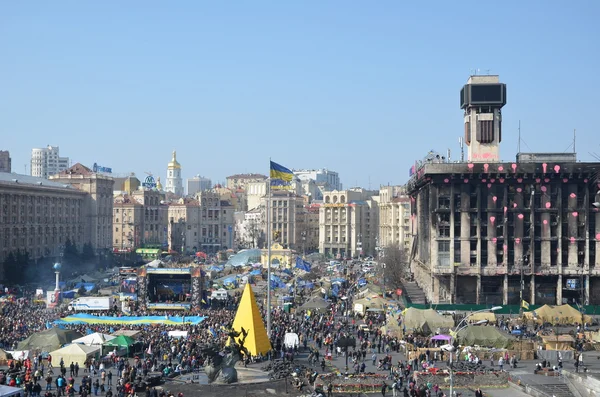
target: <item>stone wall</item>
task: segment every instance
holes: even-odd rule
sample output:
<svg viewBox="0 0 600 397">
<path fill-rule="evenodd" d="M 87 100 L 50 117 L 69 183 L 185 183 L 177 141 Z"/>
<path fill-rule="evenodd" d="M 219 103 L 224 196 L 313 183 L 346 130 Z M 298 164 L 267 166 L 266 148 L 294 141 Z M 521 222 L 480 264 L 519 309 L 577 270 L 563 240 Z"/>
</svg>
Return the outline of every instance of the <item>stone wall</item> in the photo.
<svg viewBox="0 0 600 397">
<path fill-rule="evenodd" d="M 509 377 L 507 372 L 454 372 L 454 387 L 459 388 L 472 388 L 476 387 L 489 388 L 501 388 L 508 387 L 508 381 Z M 450 374 L 446 371 L 443 372 L 439 371 L 437 373 L 419 372 L 412 375 L 418 384 L 423 384 L 430 383 L 433 385 L 438 385 L 442 388 L 448 388 L 450 384 Z"/>
</svg>

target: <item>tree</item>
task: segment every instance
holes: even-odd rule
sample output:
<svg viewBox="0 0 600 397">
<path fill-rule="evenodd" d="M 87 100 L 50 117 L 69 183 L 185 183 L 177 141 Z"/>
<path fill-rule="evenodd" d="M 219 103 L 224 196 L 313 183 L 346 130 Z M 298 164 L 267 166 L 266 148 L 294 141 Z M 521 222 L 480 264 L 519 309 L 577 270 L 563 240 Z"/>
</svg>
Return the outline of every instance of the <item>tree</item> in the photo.
<svg viewBox="0 0 600 397">
<path fill-rule="evenodd" d="M 78 263 L 80 259 L 80 255 L 76 246 L 70 239 L 67 239 L 64 244 L 63 257 L 63 262 L 69 265 L 72 265 Z"/>
<path fill-rule="evenodd" d="M 396 289 L 402 287 L 402 279 L 409 275 L 409 267 L 408 256 L 406 250 L 400 248 L 398 244 L 394 244 L 384 248 L 380 262 L 384 264 L 383 273 L 385 280 L 386 289 Z"/>
<path fill-rule="evenodd" d="M 9 252 L 3 263 L 4 267 L 4 277 L 8 282 L 8 283 L 12 284 L 16 283 L 19 279 L 19 269 L 16 257 L 13 252 Z"/>
<path fill-rule="evenodd" d="M 82 249 L 81 258 L 83 261 L 87 261 L 91 260 L 95 258 L 95 255 L 94 250 L 90 242 L 84 244 Z"/>
</svg>

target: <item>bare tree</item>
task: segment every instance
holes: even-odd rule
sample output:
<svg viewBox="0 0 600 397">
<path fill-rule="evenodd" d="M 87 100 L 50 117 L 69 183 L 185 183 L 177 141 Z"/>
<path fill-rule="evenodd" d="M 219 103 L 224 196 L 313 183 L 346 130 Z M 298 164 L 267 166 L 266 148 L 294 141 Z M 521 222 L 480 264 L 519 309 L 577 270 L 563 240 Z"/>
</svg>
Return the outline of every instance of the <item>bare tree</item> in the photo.
<svg viewBox="0 0 600 397">
<path fill-rule="evenodd" d="M 384 263 L 381 276 L 384 276 L 385 282 L 386 290 L 395 289 L 402 287 L 401 280 L 409 274 L 409 264 L 407 252 L 397 244 L 393 244 L 384 248 L 381 254 L 380 263 Z"/>
<path fill-rule="evenodd" d="M 247 237 L 249 240 L 248 242 L 251 248 L 260 247 L 263 239 L 263 233 L 261 225 L 259 220 L 254 219 L 248 220 L 247 229 Z"/>
</svg>

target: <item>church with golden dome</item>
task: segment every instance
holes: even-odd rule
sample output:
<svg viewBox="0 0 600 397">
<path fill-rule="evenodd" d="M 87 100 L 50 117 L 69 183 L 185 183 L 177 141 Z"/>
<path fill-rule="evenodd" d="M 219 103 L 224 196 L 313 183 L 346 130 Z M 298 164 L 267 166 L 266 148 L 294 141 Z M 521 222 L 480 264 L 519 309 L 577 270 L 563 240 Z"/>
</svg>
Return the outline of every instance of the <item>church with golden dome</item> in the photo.
<svg viewBox="0 0 600 397">
<path fill-rule="evenodd" d="M 181 175 L 181 166 L 176 158 L 176 151 L 173 151 L 171 160 L 168 164 L 167 171 L 167 176 L 166 180 L 165 191 L 173 193 L 178 196 L 183 197 L 184 193 L 183 183 Z"/>
</svg>

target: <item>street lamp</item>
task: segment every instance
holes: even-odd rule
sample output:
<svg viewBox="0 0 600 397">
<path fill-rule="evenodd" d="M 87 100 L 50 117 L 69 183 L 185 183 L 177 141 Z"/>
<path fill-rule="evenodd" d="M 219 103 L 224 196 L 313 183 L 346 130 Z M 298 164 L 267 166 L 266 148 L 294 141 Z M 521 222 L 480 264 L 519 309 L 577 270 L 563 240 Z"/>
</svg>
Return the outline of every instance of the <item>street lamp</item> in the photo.
<svg viewBox="0 0 600 397">
<path fill-rule="evenodd" d="M 453 352 L 456 350 L 454 346 L 454 335 L 458 335 L 458 333 L 469 326 L 469 324 L 465 324 L 469 317 L 477 313 L 486 312 L 492 312 L 500 310 L 504 307 L 500 306 L 495 306 L 489 309 L 483 309 L 475 311 L 464 317 L 457 325 L 454 330 L 450 332 L 450 346 L 447 350 L 450 355 L 449 365 L 450 377 L 450 397 L 454 396 L 453 395 L 454 384 L 453 369 Z M 480 325 L 488 322 L 488 320 L 480 320 L 472 325 Z"/>
</svg>

